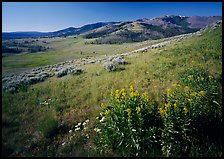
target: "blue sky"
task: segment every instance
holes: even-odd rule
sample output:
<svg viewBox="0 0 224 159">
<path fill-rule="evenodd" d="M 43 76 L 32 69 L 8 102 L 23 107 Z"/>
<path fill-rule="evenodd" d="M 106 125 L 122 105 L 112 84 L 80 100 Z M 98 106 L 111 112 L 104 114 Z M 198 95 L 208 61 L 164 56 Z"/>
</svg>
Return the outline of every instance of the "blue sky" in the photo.
<svg viewBox="0 0 224 159">
<path fill-rule="evenodd" d="M 192 16 L 196 15 L 203 16 L 207 16 L 222 15 L 222 2 L 2 2 L 2 32 L 21 31 L 40 31 L 44 32 L 49 31 L 54 31 L 65 28 L 70 27 L 79 27 L 87 24 L 99 22 L 120 21 L 136 20 L 142 18 L 153 18 L 158 16 L 170 14 L 177 15 Z"/>
</svg>

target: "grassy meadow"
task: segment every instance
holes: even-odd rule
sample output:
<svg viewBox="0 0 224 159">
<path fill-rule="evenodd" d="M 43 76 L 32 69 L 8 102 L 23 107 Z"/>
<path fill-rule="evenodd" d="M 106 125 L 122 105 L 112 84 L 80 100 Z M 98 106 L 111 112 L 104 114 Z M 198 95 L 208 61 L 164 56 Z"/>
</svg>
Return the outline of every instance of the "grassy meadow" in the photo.
<svg viewBox="0 0 224 159">
<path fill-rule="evenodd" d="M 191 157 L 212 156 L 221 157 L 222 153 L 222 145 L 218 141 L 221 139 L 204 141 L 204 138 L 194 137 L 195 140 L 186 140 L 192 143 L 190 151 L 181 150 L 182 147 L 173 147 L 174 141 L 167 140 L 172 137 L 178 141 L 178 138 L 170 132 L 173 130 L 168 129 L 171 121 L 175 120 L 179 121 L 180 116 L 171 116 L 169 113 L 165 118 L 162 114 L 164 110 L 165 99 L 169 101 L 178 100 L 185 104 L 185 95 L 181 92 L 176 91 L 178 96 L 173 95 L 174 99 L 169 96 L 165 98 L 167 91 L 173 88 L 173 84 L 179 84 L 184 87 L 189 86 L 192 92 L 204 91 L 206 94 L 203 98 L 191 99 L 199 104 L 193 104 L 191 109 L 198 113 L 191 118 L 179 110 L 178 115 L 182 114 L 184 121 L 192 119 L 203 118 L 197 114 L 203 113 L 206 118 L 207 112 L 203 110 L 212 109 L 216 111 L 210 116 L 215 116 L 218 121 L 222 118 L 221 110 L 222 106 L 222 29 L 220 27 L 211 31 L 207 31 L 200 36 L 189 38 L 162 48 L 154 49 L 149 52 L 136 54 L 125 58 L 130 64 L 124 65 L 120 65 L 116 72 L 107 72 L 102 66 L 102 64 L 90 64 L 84 66 L 85 72 L 77 76 L 68 75 L 61 78 L 52 77 L 43 82 L 28 86 L 22 87 L 18 93 L 14 94 L 2 92 L 2 155 L 7 156 L 108 156 L 144 156 L 145 150 L 138 146 L 131 147 L 123 141 L 118 143 L 111 143 L 109 139 L 120 135 L 115 133 L 114 135 L 108 134 L 109 130 L 101 128 L 104 131 L 100 134 L 96 128 L 99 128 L 99 122 L 97 118 L 105 117 L 107 122 L 113 125 L 114 122 L 112 113 L 110 120 L 105 112 L 110 105 L 111 93 L 121 89 L 129 90 L 130 86 L 141 94 L 145 92 L 148 94 L 147 100 L 157 102 L 155 113 L 158 113 L 158 119 L 163 121 L 162 127 L 156 127 L 159 133 L 164 132 L 170 136 L 159 135 L 158 143 L 163 141 L 163 147 L 147 152 L 147 156 L 187 156 Z M 99 45 L 83 44 L 86 42 L 81 38 L 72 38 L 49 42 L 48 47 L 53 48 L 50 52 L 46 52 L 31 54 L 26 54 L 4 57 L 2 61 L 3 74 L 21 69 L 27 69 L 81 57 L 89 56 L 110 55 L 134 50 L 146 45 L 146 42 L 117 45 Z M 194 85 L 184 78 L 199 76 L 202 78 L 211 77 L 210 84 L 213 86 L 212 80 L 217 81 L 213 84 L 218 87 L 212 93 L 213 87 L 208 87 L 205 82 L 201 85 L 197 83 Z M 124 123 L 117 132 L 127 131 L 121 127 L 128 127 Z M 118 110 L 110 108 L 110 111 L 116 113 Z M 127 103 L 135 99 L 127 98 Z M 96 143 L 102 139 L 105 143 Z M 102 103 L 107 107 L 102 109 Z M 204 108 L 197 106 L 203 104 Z M 126 147 L 128 152 L 124 152 Z M 115 106 L 120 104 L 111 104 Z M 95 50 L 96 54 L 92 54 Z"/>
<path fill-rule="evenodd" d="M 143 42 L 139 43 L 135 43 L 113 44 L 114 45 L 106 44 L 100 44 L 102 45 L 94 44 L 88 44 L 95 39 L 84 39 L 79 36 L 75 38 L 74 37 L 60 38 L 41 38 L 37 41 L 35 41 L 31 44 L 50 48 L 44 52 L 28 53 L 24 53 L 13 55 L 8 55 L 2 58 L 2 67 L 3 75 L 13 73 L 17 73 L 37 67 L 53 64 L 61 62 L 68 60 L 86 57 L 90 56 L 93 57 L 104 55 L 109 55 L 118 54 L 135 50 L 156 42 L 160 40 L 150 40 Z M 24 41 L 32 41 L 32 39 L 27 39 L 23 40 L 19 39 L 15 41 L 21 42 Z"/>
</svg>

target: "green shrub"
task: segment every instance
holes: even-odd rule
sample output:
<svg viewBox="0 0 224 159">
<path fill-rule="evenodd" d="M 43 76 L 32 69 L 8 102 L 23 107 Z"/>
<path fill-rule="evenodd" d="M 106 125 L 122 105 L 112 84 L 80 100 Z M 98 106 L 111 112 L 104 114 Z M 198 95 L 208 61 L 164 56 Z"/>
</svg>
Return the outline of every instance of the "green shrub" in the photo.
<svg viewBox="0 0 224 159">
<path fill-rule="evenodd" d="M 98 128 L 95 129 L 98 133 L 97 145 L 100 146 L 101 150 L 104 149 L 106 150 L 111 149 L 116 153 L 122 156 L 155 156 L 160 154 L 160 137 L 160 131 L 159 129 L 161 122 L 160 116 L 157 109 L 159 105 L 155 102 L 150 102 L 148 97 L 146 93 L 140 94 L 138 90 L 134 90 L 133 86 L 130 86 L 128 93 L 125 89 L 117 90 L 114 93 L 112 92 L 110 100 L 107 106 L 102 103 L 102 112 L 98 122 Z"/>
<path fill-rule="evenodd" d="M 221 97 L 217 80 L 200 69 L 191 69 L 187 71 L 180 75 L 182 84 L 175 84 L 170 88 L 168 88 L 167 93 L 164 98 L 165 104 L 159 108 L 160 113 L 163 119 L 162 142 L 163 148 L 162 146 L 163 155 L 168 156 L 188 156 L 190 153 L 192 145 L 196 145 L 200 147 L 206 142 L 206 144 L 219 144 L 221 137 L 222 118 L 221 111 Z"/>
<path fill-rule="evenodd" d="M 98 125 L 95 129 L 98 133 L 97 142 L 96 143 L 100 150 L 105 152 L 111 150 L 121 156 L 165 156 L 169 157 L 198 156 L 204 155 L 215 156 L 221 151 L 220 147 L 221 141 L 222 115 L 221 82 L 220 77 L 216 78 L 210 75 L 201 69 L 190 68 L 179 76 L 180 82 L 172 85 L 164 94 L 162 103 L 158 104 L 154 99 L 149 99 L 146 93 L 141 94 L 131 86 L 128 92 L 124 89 L 118 90 L 111 94 L 110 100 L 106 103 L 101 103 L 102 112 L 99 118 Z M 215 152 L 210 152 L 211 147 Z"/>
</svg>

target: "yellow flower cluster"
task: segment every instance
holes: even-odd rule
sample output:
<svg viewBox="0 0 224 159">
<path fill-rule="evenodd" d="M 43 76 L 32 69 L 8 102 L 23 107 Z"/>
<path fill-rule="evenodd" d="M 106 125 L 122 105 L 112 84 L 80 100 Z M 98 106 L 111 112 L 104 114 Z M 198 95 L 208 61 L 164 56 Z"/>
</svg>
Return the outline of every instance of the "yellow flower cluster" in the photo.
<svg viewBox="0 0 224 159">
<path fill-rule="evenodd" d="M 110 110 L 106 110 L 104 114 L 105 114 L 106 117 L 110 112 Z"/>
<path fill-rule="evenodd" d="M 126 93 L 125 89 L 121 89 L 120 94 L 123 99 L 126 95 Z"/>
<path fill-rule="evenodd" d="M 118 101 L 125 98 L 127 94 L 126 90 L 124 88 L 120 90 L 118 88 L 115 92 L 111 92 L 111 97 L 114 97 Z M 140 92 L 139 94 L 138 90 L 134 90 L 134 87 L 131 85 L 129 88 L 130 94 L 129 92 L 129 97 L 133 98 L 134 97 L 138 97 L 140 96 Z M 148 95 L 145 91 L 141 96 L 142 99 L 146 101 L 150 100 L 149 99 Z"/>
<path fill-rule="evenodd" d="M 201 97 L 205 95 L 205 91 L 199 91 L 201 92 L 196 93 L 198 92 L 193 92 L 189 95 L 191 96 L 194 97 L 198 97 L 196 96 Z"/>
<path fill-rule="evenodd" d="M 159 108 L 160 115 L 163 117 L 167 116 L 167 112 L 170 108 L 170 102 L 167 103 L 166 102 L 163 108 Z"/>
<path fill-rule="evenodd" d="M 166 114 L 166 109 L 160 108 L 159 107 L 159 112 L 162 117 L 164 117 Z"/>
<path fill-rule="evenodd" d="M 189 86 L 185 86 L 184 90 L 186 91 L 184 92 L 189 92 L 190 91 L 190 87 Z"/>
<path fill-rule="evenodd" d="M 131 84 L 129 89 L 131 93 L 132 92 L 134 91 L 134 88 Z"/>
<path fill-rule="evenodd" d="M 174 91 L 170 88 L 168 88 L 167 91 L 167 96 L 172 96 L 173 92 Z"/>
<path fill-rule="evenodd" d="M 115 97 L 116 99 L 120 98 L 120 92 L 121 91 L 117 90 L 115 92 Z"/>
<path fill-rule="evenodd" d="M 145 101 L 149 101 L 149 97 L 147 93 L 148 92 L 144 92 L 141 97 L 143 97 L 141 98 Z"/>
<path fill-rule="evenodd" d="M 113 91 L 112 93 L 111 91 L 111 96 L 114 97 L 116 98 L 114 99 L 125 98 L 126 94 L 127 94 L 125 90 L 126 89 L 122 89 L 120 90 L 116 90 L 114 95 Z"/>
<path fill-rule="evenodd" d="M 184 107 L 183 109 L 185 114 L 187 114 L 188 110 L 187 107 Z"/>
<path fill-rule="evenodd" d="M 130 119 L 131 115 L 131 109 L 129 108 L 127 108 L 128 116 Z"/>
<path fill-rule="evenodd" d="M 174 91 L 180 87 L 182 85 L 178 84 L 174 84 L 173 83 L 172 88 L 168 88 L 167 91 L 167 96 L 173 96 Z"/>
<path fill-rule="evenodd" d="M 103 103 L 101 103 L 101 108 L 104 109 L 105 109 L 105 104 Z"/>
<path fill-rule="evenodd" d="M 204 91 L 200 91 L 198 94 L 198 96 L 204 96 L 205 94 L 205 92 Z"/>
<path fill-rule="evenodd" d="M 174 103 L 174 109 L 176 109 L 177 105 L 178 104 Z"/>
<path fill-rule="evenodd" d="M 182 86 L 179 84 L 173 84 L 173 86 L 174 88 Z"/>
<path fill-rule="evenodd" d="M 130 92 L 130 96 L 131 98 L 136 97 L 140 96 L 139 95 L 139 93 L 137 89 L 136 91 L 134 91 Z"/>
<path fill-rule="evenodd" d="M 136 107 L 137 114 L 138 113 L 142 110 L 141 109 L 138 105 L 138 107 Z"/>
</svg>

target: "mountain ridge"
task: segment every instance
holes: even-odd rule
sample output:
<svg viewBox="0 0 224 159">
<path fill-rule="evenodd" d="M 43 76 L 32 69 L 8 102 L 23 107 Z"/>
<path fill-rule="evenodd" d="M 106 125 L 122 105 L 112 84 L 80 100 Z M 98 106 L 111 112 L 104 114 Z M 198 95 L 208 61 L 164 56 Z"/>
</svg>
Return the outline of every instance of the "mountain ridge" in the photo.
<svg viewBox="0 0 224 159">
<path fill-rule="evenodd" d="M 103 36 L 112 36 L 116 35 L 115 41 L 118 39 L 125 39 L 124 42 L 132 42 L 139 41 L 147 39 L 156 39 L 178 35 L 183 33 L 187 33 L 197 31 L 202 28 L 217 21 L 218 20 L 222 19 L 222 16 L 193 16 L 171 15 L 164 15 L 149 19 L 147 18 L 142 18 L 135 20 L 131 21 L 109 22 L 99 22 L 85 25 L 81 27 L 76 28 L 74 27 L 70 27 L 63 29 L 51 32 L 42 32 L 34 31 L 28 32 L 24 31 L 20 32 L 2 32 L 2 38 L 5 39 L 28 38 L 53 37 L 64 37 L 74 35 L 78 35 L 83 34 L 87 38 L 106 38 Z M 166 35 L 167 29 L 170 34 Z M 130 34 L 130 37 L 129 37 L 125 34 Z M 102 43 L 107 42 L 105 39 Z"/>
</svg>

